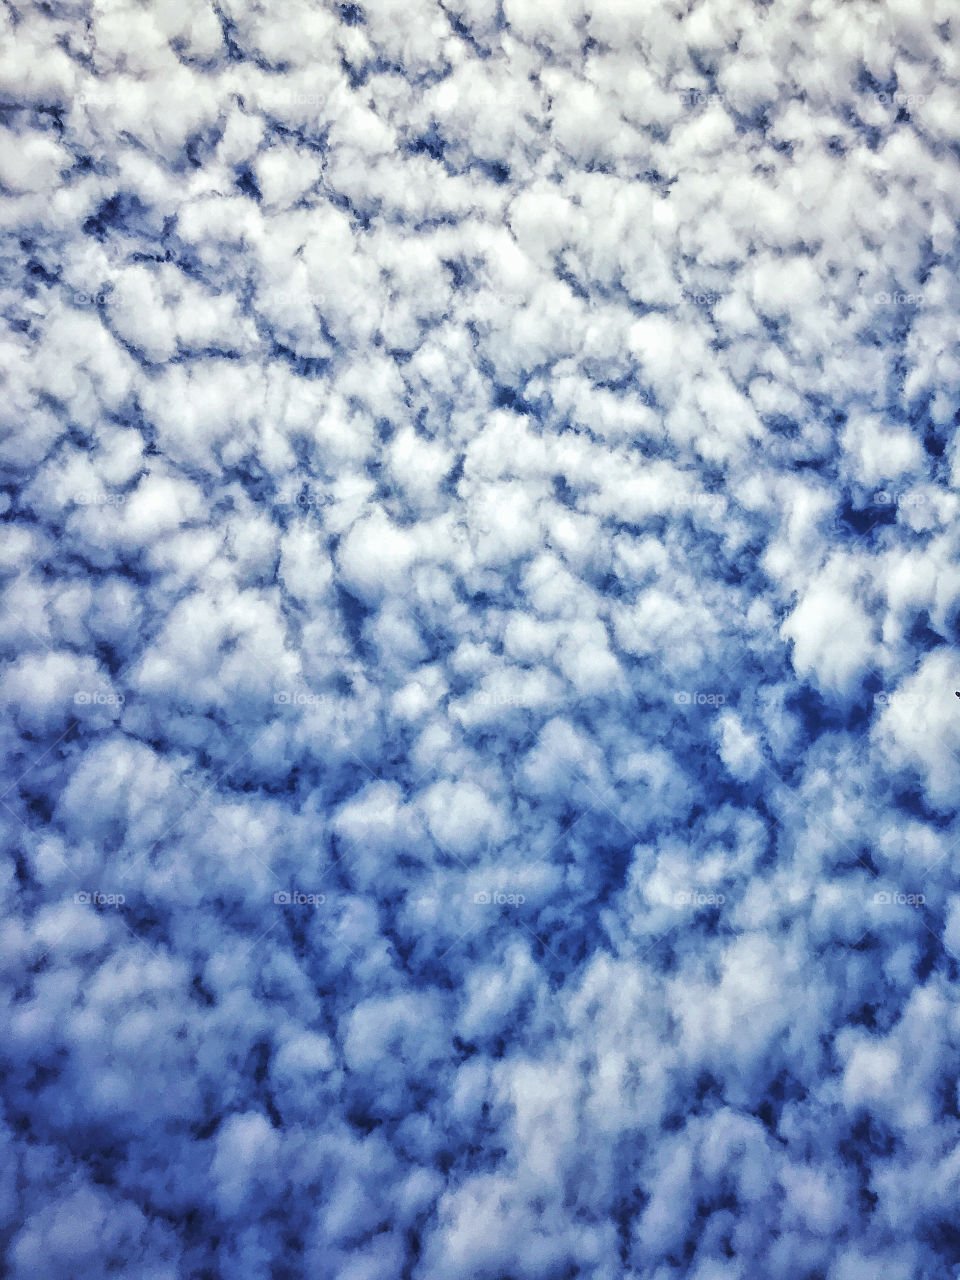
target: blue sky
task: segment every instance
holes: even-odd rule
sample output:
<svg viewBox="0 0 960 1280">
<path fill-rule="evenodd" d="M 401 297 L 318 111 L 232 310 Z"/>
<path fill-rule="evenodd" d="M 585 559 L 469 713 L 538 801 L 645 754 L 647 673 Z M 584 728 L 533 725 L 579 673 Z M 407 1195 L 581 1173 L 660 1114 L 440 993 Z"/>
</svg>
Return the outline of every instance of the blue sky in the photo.
<svg viewBox="0 0 960 1280">
<path fill-rule="evenodd" d="M 2 735 L 0 1252 L 15 1280 L 123 1275 L 143 1280 L 673 1280 L 957 1280 L 960 1002 L 957 447 L 958 48 L 947 5 L 556 2 L 148 3 L 8 5 L 0 17 L 0 203 L 6 234 L 0 277 L 0 731 Z"/>
</svg>

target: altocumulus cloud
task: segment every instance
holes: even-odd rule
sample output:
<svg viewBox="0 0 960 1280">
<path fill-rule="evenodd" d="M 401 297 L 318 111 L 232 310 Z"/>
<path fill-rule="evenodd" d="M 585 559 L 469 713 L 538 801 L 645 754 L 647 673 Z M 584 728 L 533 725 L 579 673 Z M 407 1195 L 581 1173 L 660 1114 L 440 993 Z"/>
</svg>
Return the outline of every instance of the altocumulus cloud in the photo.
<svg viewBox="0 0 960 1280">
<path fill-rule="evenodd" d="M 958 1270 L 960 976 L 957 399 L 960 392 L 956 20 L 945 0 L 835 6 L 557 0 L 22 3 L 0 15 L 0 192 L 6 236 L 0 280 L 0 590 L 2 785 L 0 1249 L 14 1279 L 272 1280 L 670 1280 L 955 1280 Z"/>
</svg>

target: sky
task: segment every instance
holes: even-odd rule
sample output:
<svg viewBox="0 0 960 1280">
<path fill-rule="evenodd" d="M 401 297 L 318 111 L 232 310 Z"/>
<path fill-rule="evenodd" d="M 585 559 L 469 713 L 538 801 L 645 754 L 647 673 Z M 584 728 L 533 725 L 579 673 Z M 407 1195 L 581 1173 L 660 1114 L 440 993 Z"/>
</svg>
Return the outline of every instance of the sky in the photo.
<svg viewBox="0 0 960 1280">
<path fill-rule="evenodd" d="M 960 1278 L 960 842 L 958 284 L 960 22 L 947 0 L 597 0 L 272 0 L 5 0 L 0 17 L 0 1269 L 13 1280 L 949 1280 Z"/>
</svg>

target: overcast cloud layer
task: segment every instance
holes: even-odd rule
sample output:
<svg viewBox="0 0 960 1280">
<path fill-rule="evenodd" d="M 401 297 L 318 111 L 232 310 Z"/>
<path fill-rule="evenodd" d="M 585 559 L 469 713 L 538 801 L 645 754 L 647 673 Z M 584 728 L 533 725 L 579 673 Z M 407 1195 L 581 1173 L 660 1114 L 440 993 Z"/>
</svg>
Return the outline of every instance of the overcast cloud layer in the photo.
<svg viewBox="0 0 960 1280">
<path fill-rule="evenodd" d="M 2 808 L 0 1247 L 13 1280 L 621 1280 L 953 1280 L 960 1272 L 960 912 L 957 413 L 960 22 L 948 0 L 639 3 L 634 0 L 432 0 L 10 3 L 0 12 L 0 512 Z"/>
</svg>

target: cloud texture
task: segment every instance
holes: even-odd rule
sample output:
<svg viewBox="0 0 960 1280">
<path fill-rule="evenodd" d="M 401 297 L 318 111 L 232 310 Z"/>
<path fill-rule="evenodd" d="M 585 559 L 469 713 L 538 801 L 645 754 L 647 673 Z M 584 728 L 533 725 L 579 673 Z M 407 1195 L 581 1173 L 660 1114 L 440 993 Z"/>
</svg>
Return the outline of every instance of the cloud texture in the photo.
<svg viewBox="0 0 960 1280">
<path fill-rule="evenodd" d="M 0 14 L 0 482 L 2 819 L 0 1249 L 14 1279 L 667 1280 L 954 1280 L 960 1272 L 960 977 L 958 614 L 958 50 L 956 13 L 942 0 L 847 4 L 502 0 L 18 3 Z"/>
</svg>

